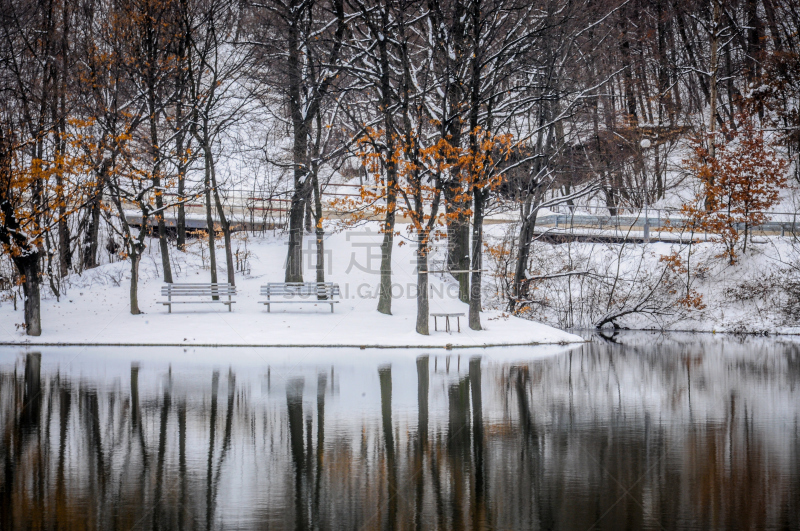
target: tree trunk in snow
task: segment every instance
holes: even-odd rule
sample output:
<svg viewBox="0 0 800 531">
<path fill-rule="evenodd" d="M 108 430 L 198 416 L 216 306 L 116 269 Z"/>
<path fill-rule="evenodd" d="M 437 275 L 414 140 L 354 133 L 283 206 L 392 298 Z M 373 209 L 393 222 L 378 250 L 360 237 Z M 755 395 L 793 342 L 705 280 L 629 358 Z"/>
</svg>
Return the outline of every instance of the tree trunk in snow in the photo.
<svg viewBox="0 0 800 531">
<path fill-rule="evenodd" d="M 307 163 L 308 151 L 308 126 L 303 106 L 304 99 L 302 93 L 304 89 L 303 56 L 301 37 L 301 29 L 298 23 L 293 21 L 288 27 L 288 70 L 287 74 L 290 114 L 292 125 L 293 142 L 292 151 L 294 179 L 294 191 L 292 195 L 289 216 L 289 238 L 285 276 L 285 282 L 303 282 L 302 259 L 302 245 L 306 200 L 306 184 L 308 169 Z M 301 11 L 300 2 L 293 0 L 291 6 L 292 11 Z"/>
<path fill-rule="evenodd" d="M 710 38 L 710 48 L 711 55 L 710 59 L 709 86 L 710 91 L 709 104 L 709 148 L 708 152 L 711 159 L 716 158 L 716 114 L 718 93 L 717 86 L 717 82 L 719 62 L 718 54 L 719 38 L 718 32 L 720 23 L 720 9 L 719 0 L 712 0 L 712 26 Z M 710 193 L 705 199 L 707 211 L 713 209 L 713 198 Z M 714 184 L 715 174 L 710 176 L 710 186 Z"/>
<path fill-rule="evenodd" d="M 418 233 L 417 264 L 417 291 L 416 295 L 417 303 L 417 309 L 416 332 L 423 335 L 429 335 L 429 306 L 428 283 L 428 251 L 427 236 L 423 230 Z"/>
<path fill-rule="evenodd" d="M 178 205 L 176 225 L 177 248 L 182 251 L 185 250 L 186 240 L 185 204 L 181 201 Z M 178 169 L 178 188 L 177 193 L 179 199 L 183 199 L 185 192 L 185 186 L 186 166 L 182 163 L 180 163 Z M 182 147 L 182 142 L 178 145 Z M 181 147 L 178 148 L 182 151 Z"/>
<path fill-rule="evenodd" d="M 518 255 L 516 264 L 511 296 L 509 300 L 508 310 L 514 313 L 517 302 L 522 296 L 522 286 L 525 279 L 525 273 L 530 252 L 530 247 L 532 243 L 536 219 L 536 212 L 532 216 L 525 211 L 525 216 L 522 222 L 519 233 L 517 251 Z"/>
<path fill-rule="evenodd" d="M 465 194 L 458 183 L 448 186 L 444 186 L 445 205 L 448 213 L 447 222 L 447 239 L 448 243 L 447 266 L 448 270 L 457 272 L 450 274 L 459 282 L 459 299 L 466 304 L 469 300 L 469 274 L 465 272 L 469 267 L 469 219 L 464 213 L 469 206 L 463 198 Z"/>
<path fill-rule="evenodd" d="M 83 265 L 84 269 L 89 269 L 97 266 L 97 256 L 99 233 L 99 228 L 102 198 L 106 170 L 105 163 L 98 176 L 98 182 L 95 188 L 95 193 L 91 200 L 90 206 L 89 221 L 84 241 L 84 246 Z"/>
<path fill-rule="evenodd" d="M 64 278 L 69 274 L 69 270 L 72 265 L 72 255 L 70 242 L 71 241 L 69 227 L 67 223 L 66 200 L 63 196 L 63 193 L 59 192 L 59 197 L 57 232 L 58 232 L 59 274 L 60 278 Z M 63 191 L 63 177 L 59 174 L 56 180 L 58 189 Z"/>
<path fill-rule="evenodd" d="M 321 194 L 318 177 L 318 169 L 315 164 L 312 170 L 312 180 L 314 199 L 314 219 L 316 247 L 316 282 L 324 282 L 325 278 L 324 269 L 325 265 L 324 254 L 324 230 L 322 224 L 322 213 Z"/>
<path fill-rule="evenodd" d="M 391 315 L 392 298 L 391 290 L 393 239 L 396 219 L 397 185 L 397 162 L 394 156 L 396 142 L 395 135 L 394 111 L 392 107 L 395 101 L 391 78 L 390 61 L 390 56 L 387 39 L 379 37 L 377 45 L 379 52 L 379 77 L 381 101 L 380 107 L 384 126 L 384 141 L 386 145 L 386 197 L 387 209 L 384 220 L 383 229 L 383 239 L 381 247 L 380 286 L 378 308 L 378 312 Z M 380 34 L 384 36 L 390 34 L 390 16 L 388 4 L 382 4 L 381 13 Z"/>
<path fill-rule="evenodd" d="M 471 278 L 470 286 L 469 309 L 469 327 L 474 330 L 482 330 L 480 319 L 482 296 L 481 290 L 482 286 L 482 241 L 483 207 L 485 200 L 483 190 L 475 189 L 473 195 L 474 204 L 473 219 Z"/>
<path fill-rule="evenodd" d="M 211 162 L 208 158 L 204 158 L 205 172 L 204 177 L 206 212 L 206 216 L 208 235 L 210 273 L 211 283 L 217 283 L 216 255 L 215 252 L 215 231 L 214 222 L 212 214 L 211 183 Z M 218 300 L 218 296 L 213 296 L 212 300 Z"/>
<path fill-rule="evenodd" d="M 396 192 L 394 183 L 390 184 L 387 178 L 387 210 L 384 222 L 383 232 L 384 231 L 381 249 L 380 282 L 379 302 L 377 310 L 381 313 L 391 315 L 392 297 L 391 291 L 392 277 L 391 265 L 396 212 L 395 214 L 396 196 Z"/>
<path fill-rule="evenodd" d="M 30 336 L 40 336 L 42 331 L 41 327 L 40 308 L 41 303 L 40 292 L 40 277 L 39 252 L 37 251 L 24 256 L 13 257 L 13 260 L 23 280 L 24 306 L 24 314 L 26 330 L 26 334 Z"/>
<path fill-rule="evenodd" d="M 163 208 L 163 198 L 161 194 L 161 179 L 157 177 L 153 179 L 156 189 L 156 207 L 158 211 L 156 214 L 159 242 L 162 263 L 164 283 L 172 283 L 173 281 L 169 256 L 169 251 Z"/>
<path fill-rule="evenodd" d="M 319 167 L 320 151 L 322 135 L 322 113 L 318 111 L 315 116 L 316 129 L 314 142 L 312 146 L 311 181 L 313 197 L 309 197 L 309 205 L 312 198 L 314 203 L 312 212 L 313 218 L 316 249 L 316 282 L 324 282 L 324 269 L 325 265 L 324 254 L 324 230 L 322 224 L 323 214 L 321 198 L 321 190 L 319 180 Z"/>
<path fill-rule="evenodd" d="M 209 147 L 205 151 L 205 159 L 209 161 L 211 182 L 215 203 L 224 237 L 227 274 L 227 280 L 230 285 L 235 285 L 235 271 L 232 254 L 231 234 L 230 225 L 224 212 L 220 197 L 216 180 L 215 169 L 213 155 Z"/>
<path fill-rule="evenodd" d="M 305 201 L 301 195 L 301 187 L 297 187 L 292 197 L 289 216 L 289 241 L 287 255 L 287 265 L 285 275 L 285 282 L 303 282 L 302 258 L 303 225 L 305 210 Z"/>
<path fill-rule="evenodd" d="M 132 315 L 139 315 L 141 312 L 138 306 L 138 283 L 139 265 L 141 256 L 138 250 L 130 252 L 131 268 L 130 293 L 130 311 Z M 144 231 L 144 228 L 140 229 Z"/>
</svg>

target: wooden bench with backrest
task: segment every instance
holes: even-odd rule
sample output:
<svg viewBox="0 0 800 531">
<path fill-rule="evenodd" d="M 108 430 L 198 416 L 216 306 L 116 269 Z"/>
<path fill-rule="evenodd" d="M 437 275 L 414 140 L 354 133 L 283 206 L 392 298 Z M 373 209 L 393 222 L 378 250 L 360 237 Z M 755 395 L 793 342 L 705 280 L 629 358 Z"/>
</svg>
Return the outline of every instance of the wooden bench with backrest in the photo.
<svg viewBox="0 0 800 531">
<path fill-rule="evenodd" d="M 270 283 L 261 286 L 261 296 L 267 299 L 259 302 L 266 305 L 269 313 L 271 304 L 278 304 L 293 303 L 298 304 L 311 302 L 316 303 L 330 304 L 331 312 L 334 313 L 334 304 L 341 302 L 338 300 L 334 300 L 334 296 L 340 297 L 340 292 L 339 285 L 334 283 L 326 282 L 319 283 L 315 282 L 308 282 L 306 283 Z M 272 297 L 283 297 L 277 300 Z"/>
<path fill-rule="evenodd" d="M 232 306 L 236 301 L 232 300 L 232 296 L 236 295 L 236 287 L 228 283 L 169 283 L 162 286 L 160 295 L 168 297 L 168 301 L 159 301 L 160 303 L 169 307 L 169 313 L 171 313 L 173 303 L 174 304 L 219 303 L 227 305 L 230 313 Z M 194 300 L 172 300 L 175 298 L 191 298 Z M 227 297 L 227 300 L 223 300 L 222 297 Z M 214 301 L 214 297 L 220 298 Z"/>
</svg>

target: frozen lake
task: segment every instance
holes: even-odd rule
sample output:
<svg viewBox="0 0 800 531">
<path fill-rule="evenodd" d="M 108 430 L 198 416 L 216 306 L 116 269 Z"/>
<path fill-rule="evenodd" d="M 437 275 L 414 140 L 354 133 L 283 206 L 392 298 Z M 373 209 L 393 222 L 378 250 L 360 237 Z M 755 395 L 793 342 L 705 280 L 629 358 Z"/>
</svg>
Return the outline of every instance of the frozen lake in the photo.
<svg viewBox="0 0 800 531">
<path fill-rule="evenodd" d="M 800 529 L 800 342 L 783 339 L 680 334 L 628 333 L 572 347 L 513 347 L 479 350 L 406 350 L 219 348 L 0 347 L 0 528 L 143 529 Z"/>
</svg>

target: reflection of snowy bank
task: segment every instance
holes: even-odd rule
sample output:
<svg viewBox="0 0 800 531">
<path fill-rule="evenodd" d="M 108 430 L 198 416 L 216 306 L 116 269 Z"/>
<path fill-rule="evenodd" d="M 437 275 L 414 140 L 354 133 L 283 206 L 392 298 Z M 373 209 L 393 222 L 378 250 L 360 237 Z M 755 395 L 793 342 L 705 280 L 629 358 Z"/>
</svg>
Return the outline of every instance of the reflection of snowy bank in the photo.
<svg viewBox="0 0 800 531">
<path fill-rule="evenodd" d="M 0 446 L 15 463 L 15 493 L 35 505 L 39 495 L 62 504 L 41 504 L 45 519 L 56 512 L 82 522 L 89 507 L 100 526 L 123 522 L 132 527 L 146 512 L 148 526 L 176 527 L 180 517 L 226 528 L 290 528 L 306 514 L 323 528 L 382 528 L 388 520 L 440 522 L 442 528 L 470 528 L 470 514 L 485 514 L 481 528 L 588 528 L 603 514 L 603 528 L 717 528 L 732 520 L 743 528 L 798 528 L 797 493 L 800 486 L 800 449 L 796 431 L 800 417 L 800 351 L 796 343 L 690 335 L 622 334 L 619 345 L 598 341 L 573 348 L 541 347 L 459 351 L 275 349 L 43 348 L 40 355 L 15 347 L 0 347 L 0 436 L 20 446 Z M 59 492 L 57 479 L 26 490 L 42 469 L 57 477 L 61 465 L 70 488 Z M 386 503 L 392 492 L 404 503 Z"/>
</svg>

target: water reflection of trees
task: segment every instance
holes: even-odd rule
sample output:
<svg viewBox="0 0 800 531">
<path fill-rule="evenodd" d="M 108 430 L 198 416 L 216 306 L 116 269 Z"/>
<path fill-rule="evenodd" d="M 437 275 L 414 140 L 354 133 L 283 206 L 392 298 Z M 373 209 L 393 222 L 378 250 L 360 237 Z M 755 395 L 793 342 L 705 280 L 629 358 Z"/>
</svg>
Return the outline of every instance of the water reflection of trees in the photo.
<svg viewBox="0 0 800 531">
<path fill-rule="evenodd" d="M 0 402 L 2 477 L 0 528 L 203 529 L 222 527 L 319 529 L 641 528 L 725 528 L 800 527 L 800 481 L 797 394 L 797 349 L 768 346 L 762 351 L 734 352 L 694 346 L 634 348 L 617 345 L 591 345 L 562 356 L 529 363 L 482 364 L 478 356 L 451 367 L 449 359 L 423 356 L 416 360 L 416 411 L 397 410 L 391 365 L 376 367 L 381 401 L 374 414 L 338 425 L 325 407 L 335 383 L 326 373 L 288 377 L 282 399 L 255 397 L 248 383 L 237 383 L 236 373 L 214 371 L 204 383 L 181 384 L 179 374 L 159 373 L 158 391 L 140 392 L 140 366 L 131 364 L 129 382 L 117 381 L 109 385 L 42 369 L 42 355 L 26 354 L 19 370 L 0 372 Z M 432 386 L 444 387 L 444 396 L 432 395 Z"/>
</svg>

